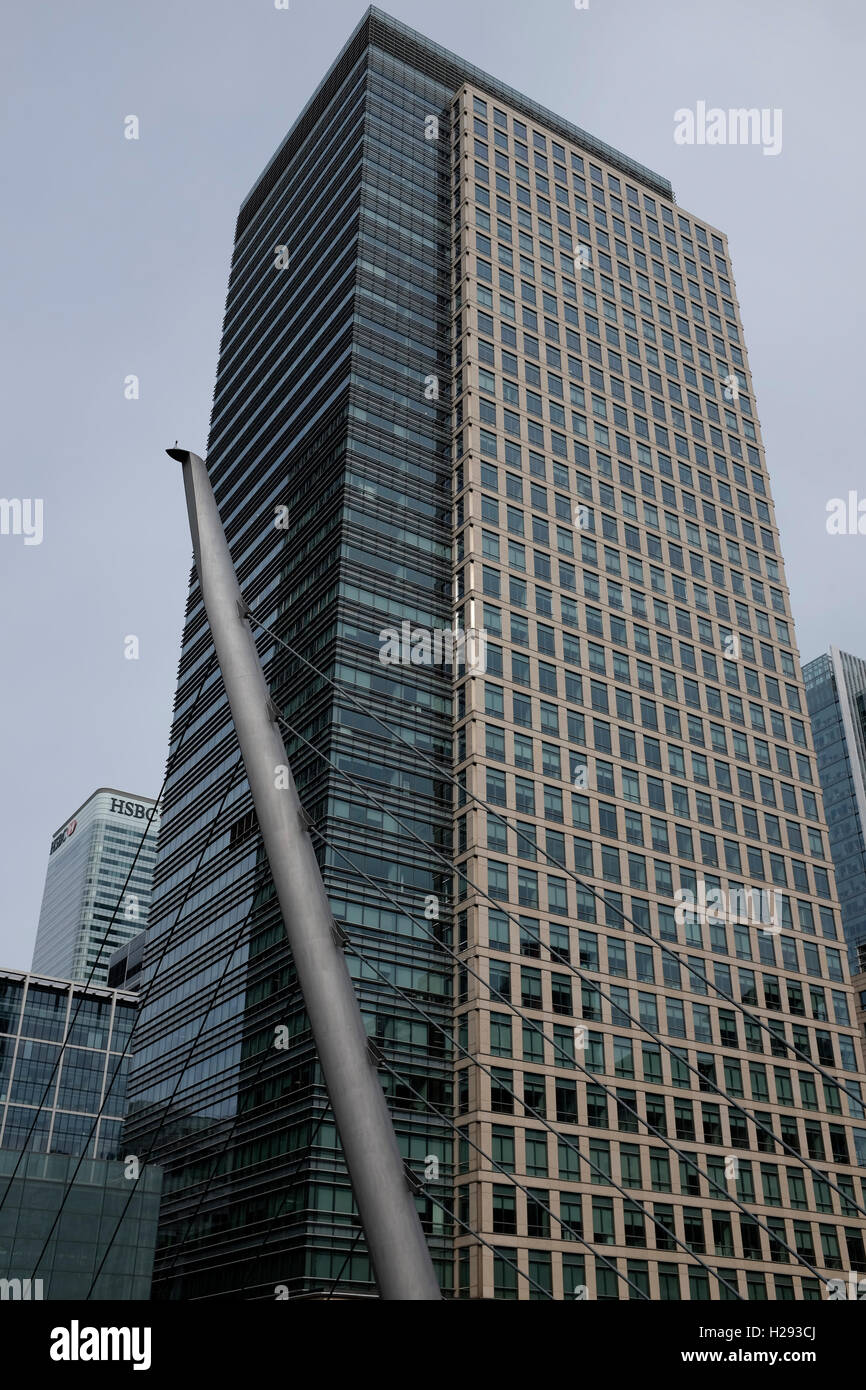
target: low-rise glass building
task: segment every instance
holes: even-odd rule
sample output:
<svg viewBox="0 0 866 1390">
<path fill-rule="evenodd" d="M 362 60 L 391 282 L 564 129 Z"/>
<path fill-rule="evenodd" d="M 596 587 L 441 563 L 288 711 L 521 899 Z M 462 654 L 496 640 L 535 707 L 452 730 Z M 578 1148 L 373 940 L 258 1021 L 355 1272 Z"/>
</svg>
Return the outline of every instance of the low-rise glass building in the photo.
<svg viewBox="0 0 866 1390">
<path fill-rule="evenodd" d="M 11 1151 L 0 1151 L 0 1198 L 7 1197 L 0 1212 L 0 1299 L 7 1300 L 149 1300 L 163 1171 L 154 1165 L 143 1168 L 131 1201 L 124 1163 L 90 1158 L 80 1164 L 67 1154 L 26 1153 L 13 1177 L 18 1155 Z"/>
<path fill-rule="evenodd" d="M 149 1298 L 162 1182 L 161 1169 L 121 1150 L 121 1128 L 126 1105 L 127 1049 L 136 1014 L 135 995 L 6 969 L 0 972 L 0 1299 L 145 1299 Z"/>
</svg>

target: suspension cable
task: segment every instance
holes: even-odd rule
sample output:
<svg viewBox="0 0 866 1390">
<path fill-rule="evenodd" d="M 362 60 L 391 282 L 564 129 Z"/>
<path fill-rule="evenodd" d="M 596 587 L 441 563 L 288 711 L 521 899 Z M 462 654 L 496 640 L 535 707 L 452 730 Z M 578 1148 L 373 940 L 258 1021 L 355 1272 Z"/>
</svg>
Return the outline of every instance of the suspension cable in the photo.
<svg viewBox="0 0 866 1390">
<path fill-rule="evenodd" d="M 243 918 L 234 944 L 226 956 L 224 967 L 201 1019 L 198 1030 L 191 1043 L 184 1062 L 178 1068 L 174 1087 L 165 1105 L 159 1125 L 152 1137 L 148 1150 L 141 1162 L 142 1168 L 147 1164 L 156 1147 L 156 1143 L 165 1125 L 172 1106 L 175 1100 L 182 1080 L 203 1035 L 204 1030 L 219 993 L 227 977 L 230 965 L 239 949 L 253 910 L 252 905 Z M 131 1185 L 129 1194 L 84 1299 L 90 1298 L 135 1194 L 135 1185 Z"/>
<path fill-rule="evenodd" d="M 507 912 L 489 893 L 472 883 L 466 874 L 444 855 L 429 845 L 380 801 L 365 787 L 359 783 L 318 749 L 295 728 L 280 716 L 279 720 L 291 735 L 305 744 L 337 773 L 352 785 L 375 806 L 388 816 L 403 830 L 421 843 L 425 850 L 438 858 L 481 896 L 494 904 L 498 910 L 503 910 L 510 920 L 515 921 L 511 913 Z M 715 1086 L 715 1092 L 724 1097 L 739 1111 L 748 1117 L 764 1132 L 770 1135 L 775 1143 L 780 1143 L 784 1149 L 801 1162 L 817 1177 L 839 1193 L 846 1205 L 853 1206 L 866 1215 L 866 1211 L 848 1194 L 843 1192 L 830 1178 L 823 1174 L 808 1160 L 785 1141 L 777 1137 L 772 1129 L 763 1124 L 757 1117 L 725 1095 L 719 1087 Z M 640 1026 L 661 1045 L 664 1045 L 659 1035 L 642 1022 Z M 463 963 L 455 955 L 455 959 L 473 974 L 485 987 L 489 987 L 488 983 Z M 583 975 L 568 963 L 568 968 L 582 980 Z M 438 938 L 434 938 L 444 949 L 448 949 Z M 599 988 L 591 981 L 586 981 L 594 987 Z M 690 1070 L 697 1071 L 689 1065 Z"/>
<path fill-rule="evenodd" d="M 665 1135 L 648 1121 L 642 1118 L 636 1110 L 602 1082 L 597 1079 L 597 1075 L 573 1061 L 569 1054 L 552 1038 L 543 1031 L 543 1027 L 534 1020 L 530 1019 L 510 1001 L 500 996 L 501 1001 L 511 1008 L 518 1018 L 536 1031 L 548 1042 L 565 1057 L 569 1067 L 574 1066 L 590 1078 L 593 1084 L 597 1085 L 622 1108 L 629 1112 L 652 1134 L 657 1138 L 681 1160 L 689 1164 L 713 1187 L 723 1194 L 726 1200 L 732 1202 L 753 1223 L 763 1230 L 784 1249 L 808 1268 L 811 1273 L 824 1282 L 828 1282 L 808 1261 L 776 1234 L 758 1217 L 749 1211 L 740 1201 L 700 1168 L 695 1157 L 686 1151 L 681 1150 Z M 389 981 L 388 977 L 376 971 L 401 997 L 414 1006 L 426 1021 L 439 1029 L 451 1040 L 461 1053 L 482 1071 L 493 1079 L 493 1070 L 477 1059 L 476 1055 L 465 1048 L 414 1000 L 409 996 L 404 994 L 395 983 Z M 355 866 L 348 856 L 344 854 L 314 827 L 314 833 L 368 882 L 377 887 L 376 883 Z M 507 1084 L 498 1083 L 515 1100 L 522 1104 L 525 1110 L 545 1124 L 544 1118 L 530 1106 Z M 420 923 L 408 913 L 400 903 L 382 888 L 381 892 L 414 925 L 420 927 Z M 653 1221 L 657 1220 L 637 1200 L 627 1195 L 624 1189 L 617 1187 L 629 1204 L 639 1207 Z M 360 957 L 372 969 L 376 969 L 356 947 L 352 940 L 347 948 Z M 546 1124 L 545 1125 L 556 1138 L 568 1143 L 567 1136 L 562 1136 L 559 1131 Z M 482 985 L 486 982 L 470 967 L 465 967 Z M 604 1185 L 617 1186 L 604 1174 L 606 1180 Z M 589 1163 L 578 1149 L 573 1149 L 582 1160 Z M 445 948 L 459 964 L 459 959 L 449 948 Z M 673 1234 L 663 1227 L 667 1234 Z"/>
<path fill-rule="evenodd" d="M 350 701 L 367 716 L 439 774 L 448 780 L 482 809 L 491 812 L 488 803 L 467 788 L 461 785 L 452 772 L 428 756 L 423 750 L 404 738 L 342 685 L 331 678 L 249 610 L 246 616 L 273 640 L 327 683 L 343 697 Z M 757 1015 L 753 1015 L 739 1002 L 701 972 L 686 964 L 686 968 L 693 978 L 699 978 L 748 1019 L 777 1039 L 789 1050 L 856 1102 L 862 1111 L 863 1098 L 854 1094 L 822 1067 Z M 491 813 L 515 831 L 518 837 L 534 845 L 549 863 L 566 874 L 578 886 L 589 892 L 596 900 L 607 903 L 603 893 L 578 875 L 533 840 L 494 809 Z M 658 944 L 659 948 L 683 965 L 683 957 L 660 938 L 654 938 L 648 928 L 641 926 L 619 908 L 616 913 L 637 932 Z"/>
</svg>

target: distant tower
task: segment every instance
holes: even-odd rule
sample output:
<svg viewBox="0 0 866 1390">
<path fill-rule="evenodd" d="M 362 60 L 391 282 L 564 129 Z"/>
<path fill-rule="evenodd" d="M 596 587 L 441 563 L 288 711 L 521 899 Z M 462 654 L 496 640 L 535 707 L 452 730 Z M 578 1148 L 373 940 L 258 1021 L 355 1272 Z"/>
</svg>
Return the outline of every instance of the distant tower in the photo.
<svg viewBox="0 0 866 1390">
<path fill-rule="evenodd" d="M 866 662 L 831 645 L 829 652 L 802 666 L 836 880 L 852 976 L 866 971 Z"/>
<path fill-rule="evenodd" d="M 32 965 L 34 972 L 80 982 L 107 983 L 109 956 L 147 927 L 160 814 L 153 799 L 114 789 L 100 788 L 65 822 L 52 838 Z M 141 848 L 127 885 L 127 876 L 141 844 Z"/>
</svg>

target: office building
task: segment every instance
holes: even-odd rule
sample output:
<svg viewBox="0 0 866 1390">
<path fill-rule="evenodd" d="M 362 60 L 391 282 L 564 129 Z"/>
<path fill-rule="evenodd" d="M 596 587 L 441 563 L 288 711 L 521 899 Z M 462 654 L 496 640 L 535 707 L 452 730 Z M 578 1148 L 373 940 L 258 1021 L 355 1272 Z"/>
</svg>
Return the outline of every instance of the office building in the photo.
<svg viewBox="0 0 866 1390">
<path fill-rule="evenodd" d="M 834 647 L 803 667 L 803 675 L 833 860 L 844 934 L 848 944 L 851 973 L 866 971 L 866 787 L 866 662 Z"/>
<path fill-rule="evenodd" d="M 147 926 L 160 813 L 153 800 L 113 789 L 99 788 L 52 836 L 32 967 L 34 971 L 86 983 L 103 984 L 107 982 L 108 960 L 115 950 Z"/>
<path fill-rule="evenodd" d="M 162 1175 L 157 1165 L 143 1166 L 130 1201 L 131 1175 L 121 1145 L 127 1078 L 127 1047 L 136 1012 L 135 995 L 4 969 L 0 973 L 0 1264 L 3 1299 L 148 1299 L 153 1261 Z"/>
<path fill-rule="evenodd" d="M 122 989 L 128 991 L 137 991 L 140 987 L 143 968 L 146 937 L 146 932 L 142 931 L 115 951 L 109 959 L 107 981 L 109 988 Z"/>
<path fill-rule="evenodd" d="M 61 1154 L 27 1153 L 15 1171 L 19 1154 L 0 1148 L 0 1198 L 7 1194 L 0 1215 L 0 1258 L 7 1273 L 0 1282 L 0 1297 L 6 1300 L 110 1300 L 114 1301 L 149 1300 L 162 1178 L 161 1169 L 153 1165 L 143 1169 L 130 1202 L 130 1184 L 122 1162 L 88 1158 L 82 1163 Z M 55 1227 L 43 1256 L 42 1252 L 51 1227 Z"/>
<path fill-rule="evenodd" d="M 667 181 L 375 9 L 370 9 L 245 201 L 238 220 L 208 446 L 208 468 L 246 600 L 279 641 L 255 628 L 274 700 L 293 731 L 287 747 L 368 1024 L 444 1292 L 470 1298 L 820 1298 L 819 1272 L 863 1266 L 864 1082 L 824 815 L 767 469 L 725 235 L 678 205 Z M 155 1274 L 155 1296 L 249 1298 L 375 1292 L 261 848 L 195 577 L 187 611 L 144 977 L 147 989 L 130 1086 L 129 1144 L 144 1148 L 167 1117 L 155 1154 L 170 1171 Z M 484 635 L 484 663 L 438 660 L 436 640 L 455 627 Z"/>
<path fill-rule="evenodd" d="M 0 1148 L 19 1149 L 26 1147 L 35 1151 L 78 1156 L 87 1143 L 89 1156 L 108 1159 L 120 1156 L 128 1070 L 128 1044 L 135 1018 L 137 1001 L 133 994 L 110 989 L 78 986 L 69 981 L 4 969 L 0 973 Z M 105 1100 L 95 1136 L 90 1132 Z M 51 1087 L 43 1102 L 45 1087 Z"/>
</svg>

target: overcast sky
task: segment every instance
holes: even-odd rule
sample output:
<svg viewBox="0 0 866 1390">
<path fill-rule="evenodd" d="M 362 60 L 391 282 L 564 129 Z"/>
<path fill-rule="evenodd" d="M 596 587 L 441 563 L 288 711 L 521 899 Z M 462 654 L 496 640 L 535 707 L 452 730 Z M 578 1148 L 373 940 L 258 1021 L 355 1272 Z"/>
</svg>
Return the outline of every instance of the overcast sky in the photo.
<svg viewBox="0 0 866 1390">
<path fill-rule="evenodd" d="M 52 831 L 100 784 L 154 795 L 162 781 L 191 551 L 179 469 L 162 452 L 173 440 L 204 453 L 235 220 L 239 205 L 365 10 L 357 0 L 291 0 L 288 12 L 269 0 L 7 1 L 3 16 L 2 76 L 3 432 L 0 498 L 43 500 L 43 543 L 0 534 L 0 611 L 2 771 L 0 802 L 0 966 L 28 968 Z M 381 7 L 671 180 L 680 205 L 728 232 L 803 661 L 834 643 L 866 657 L 863 577 L 866 536 L 827 536 L 826 502 L 866 485 L 857 402 L 863 398 L 863 258 L 862 101 L 866 7 L 858 0 L 593 0 L 579 11 L 571 0 L 393 0 Z M 782 109 L 782 150 L 773 158 L 757 147 L 683 146 L 673 142 L 675 110 L 711 106 Z M 124 381 L 138 376 L 140 399 L 125 400 Z M 140 139 L 123 137 L 129 115 L 138 117 Z M 125 659 L 125 638 L 138 638 L 139 658 Z"/>
</svg>

